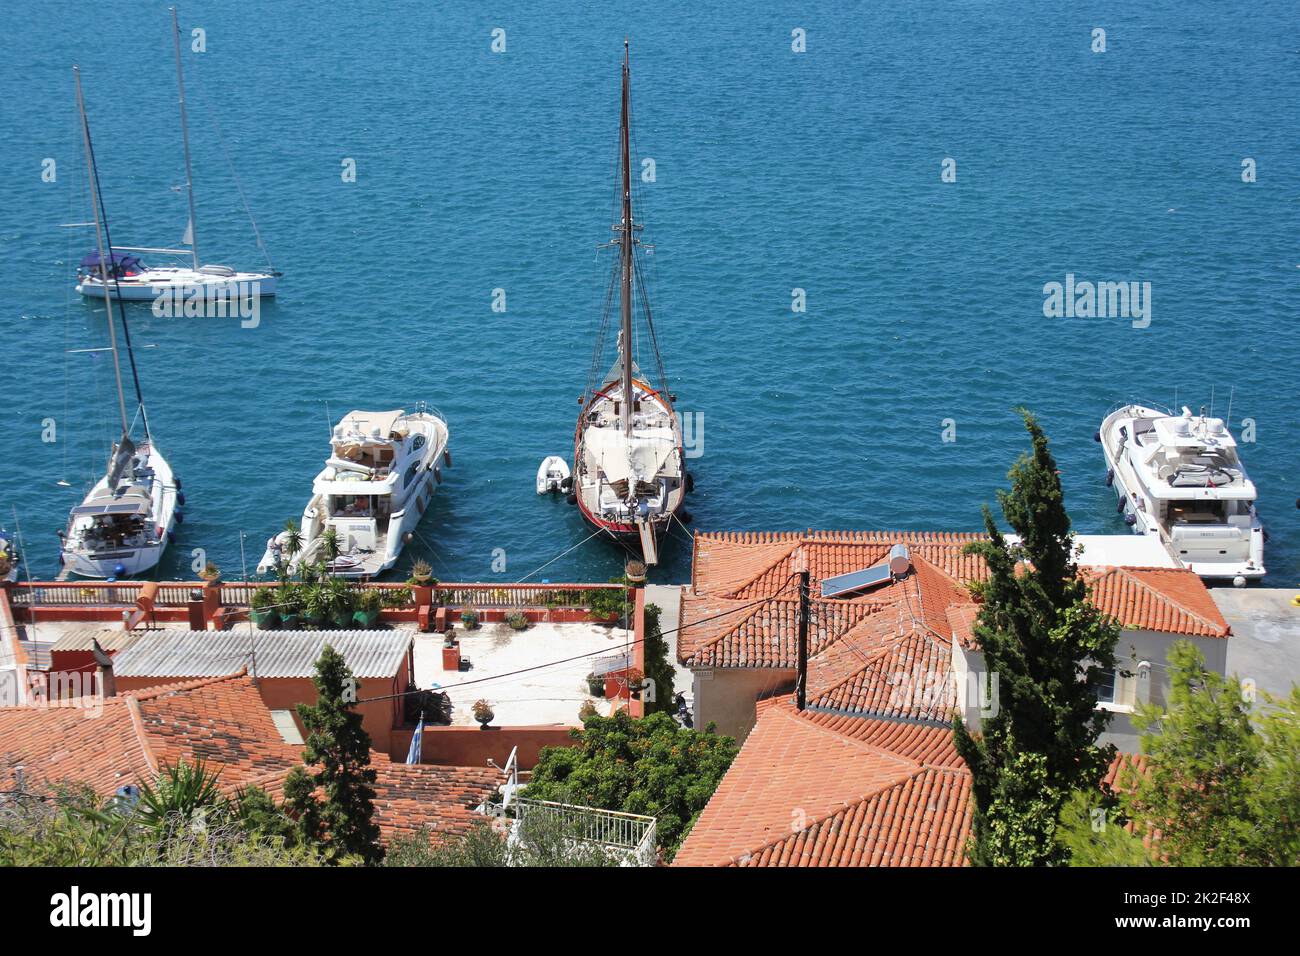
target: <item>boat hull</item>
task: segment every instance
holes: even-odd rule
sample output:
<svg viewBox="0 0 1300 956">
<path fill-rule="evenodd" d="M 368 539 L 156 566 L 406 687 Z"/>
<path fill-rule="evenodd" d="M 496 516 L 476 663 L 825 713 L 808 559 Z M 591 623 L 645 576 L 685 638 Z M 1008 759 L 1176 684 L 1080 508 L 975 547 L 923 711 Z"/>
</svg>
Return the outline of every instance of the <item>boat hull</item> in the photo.
<svg viewBox="0 0 1300 956">
<path fill-rule="evenodd" d="M 271 297 L 276 295 L 276 277 L 268 274 L 248 273 L 237 273 L 233 276 L 206 276 L 186 270 L 175 272 L 150 272 L 108 283 L 108 298 L 126 301 L 154 301 L 164 294 L 187 298 L 198 295 L 209 296 L 226 296 L 234 298 Z M 76 291 L 87 298 L 103 300 L 104 296 L 104 284 L 95 277 L 82 277 L 76 286 Z"/>
</svg>

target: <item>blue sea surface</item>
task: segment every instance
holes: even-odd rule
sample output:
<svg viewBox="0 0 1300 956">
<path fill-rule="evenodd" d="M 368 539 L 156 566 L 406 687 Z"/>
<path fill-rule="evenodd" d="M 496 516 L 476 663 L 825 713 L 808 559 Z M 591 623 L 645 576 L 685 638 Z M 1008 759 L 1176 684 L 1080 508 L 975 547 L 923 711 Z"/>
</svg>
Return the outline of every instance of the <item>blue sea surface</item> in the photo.
<svg viewBox="0 0 1300 956">
<path fill-rule="evenodd" d="M 876 2 L 487 4 L 251 2 L 181 2 L 181 29 L 203 28 L 207 52 L 185 54 L 203 259 L 251 268 L 263 264 L 223 144 L 283 280 L 253 329 L 233 319 L 155 318 L 146 303 L 128 309 L 138 361 L 155 437 L 183 481 L 189 504 L 160 575 L 191 578 L 195 548 L 233 577 L 254 566 L 268 536 L 301 512 L 327 450 L 327 423 L 349 410 L 435 404 L 449 420 L 454 463 L 402 564 L 425 555 L 443 580 L 602 580 L 622 568 L 621 552 L 589 535 L 574 507 L 533 493 L 536 465 L 548 454 L 568 455 L 607 278 L 595 248 L 610 239 L 623 37 L 631 35 L 635 160 L 654 159 L 655 181 L 641 185 L 658 336 L 680 409 L 703 417 L 703 449 L 689 506 L 695 529 L 975 529 L 1027 439 L 1014 407 L 1033 408 L 1051 437 L 1077 531 L 1124 534 L 1093 433 L 1112 404 L 1132 399 L 1229 409 L 1236 434 L 1249 418 L 1256 440 L 1242 447 L 1269 531 L 1270 584 L 1291 585 L 1300 573 L 1297 177 L 1300 63 L 1293 2 L 1265 0 L 1237 9 L 1201 2 Z M 58 528 L 103 467 L 115 426 L 106 354 L 68 352 L 107 344 L 103 308 L 71 292 L 74 263 L 93 246 L 89 231 L 59 226 L 88 218 L 70 66 L 80 63 L 108 213 L 117 244 L 176 245 L 187 216 L 167 4 L 123 2 L 76 11 L 51 0 L 10 9 L 0 43 L 0 247 L 8 465 L 0 473 L 0 524 L 20 518 L 34 577 L 57 574 Z M 1076 279 L 1151 282 L 1151 320 L 1044 317 L 1044 285 Z M 677 541 L 655 576 L 679 581 L 689 576 L 690 544 Z M 792 289 L 806 290 L 807 312 L 792 312 Z M 1106 52 L 1092 53 L 1094 28 L 1106 30 Z M 940 180 L 944 159 L 956 160 L 956 182 Z M 493 289 L 505 289 L 507 311 L 492 312 Z M 791 50 L 794 29 L 806 30 L 806 53 Z M 57 161 L 57 181 L 42 181 L 44 159 Z M 1242 182 L 1245 158 L 1254 159 L 1258 182 Z"/>
</svg>

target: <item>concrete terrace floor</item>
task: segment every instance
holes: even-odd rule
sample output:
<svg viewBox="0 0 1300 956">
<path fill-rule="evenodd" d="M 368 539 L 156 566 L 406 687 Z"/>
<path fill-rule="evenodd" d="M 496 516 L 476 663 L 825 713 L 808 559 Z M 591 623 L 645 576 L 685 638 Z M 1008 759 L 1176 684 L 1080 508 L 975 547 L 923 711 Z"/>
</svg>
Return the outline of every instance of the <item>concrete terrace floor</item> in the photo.
<svg viewBox="0 0 1300 956">
<path fill-rule="evenodd" d="M 467 658 L 473 667 L 457 672 L 442 669 L 442 634 L 416 634 L 414 644 L 415 679 L 420 688 L 442 687 L 450 696 L 454 707 L 452 725 L 475 725 L 471 705 L 480 698 L 488 700 L 494 711 L 494 726 L 560 725 L 577 726 L 582 702 L 592 699 L 585 678 L 599 658 L 621 653 L 632 636 L 628 630 L 584 623 L 537 623 L 518 633 L 504 624 L 487 624 L 472 632 L 458 626 L 454 629 L 463 661 Z M 612 702 L 595 701 L 604 713 L 612 712 Z"/>
<path fill-rule="evenodd" d="M 1227 651 L 1227 672 L 1243 679 L 1253 679 L 1258 689 L 1276 696 L 1289 694 L 1292 684 L 1300 683 L 1300 609 L 1289 602 L 1300 592 L 1300 588 L 1241 588 L 1217 587 L 1209 590 L 1232 630 Z"/>
</svg>

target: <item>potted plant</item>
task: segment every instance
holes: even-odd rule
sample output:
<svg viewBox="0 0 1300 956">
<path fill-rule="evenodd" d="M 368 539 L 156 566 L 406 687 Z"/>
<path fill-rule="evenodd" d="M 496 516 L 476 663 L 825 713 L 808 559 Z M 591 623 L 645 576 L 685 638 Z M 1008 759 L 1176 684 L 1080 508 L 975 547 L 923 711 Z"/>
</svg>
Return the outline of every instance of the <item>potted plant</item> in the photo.
<svg viewBox="0 0 1300 956">
<path fill-rule="evenodd" d="M 644 675 L 640 669 L 632 667 L 625 671 L 622 680 L 627 688 L 629 698 L 640 699 L 640 695 L 645 681 Z"/>
<path fill-rule="evenodd" d="M 588 718 L 596 716 L 600 713 L 594 701 L 590 699 L 586 699 L 581 705 L 578 712 L 579 721 L 585 725 Z"/>
<path fill-rule="evenodd" d="M 319 627 L 325 622 L 328 610 L 322 585 L 317 583 L 303 584 L 303 614 L 307 623 L 314 627 Z"/>
<path fill-rule="evenodd" d="M 410 586 L 383 589 L 382 603 L 385 608 L 403 608 L 411 605 L 413 598 L 412 590 Z"/>
<path fill-rule="evenodd" d="M 290 629 L 298 627 L 301 619 L 303 607 L 303 586 L 292 582 L 286 581 L 277 588 L 277 601 L 279 605 L 280 624 L 284 627 Z"/>
<path fill-rule="evenodd" d="M 272 629 L 281 621 L 281 615 L 277 606 L 279 602 L 274 588 L 267 586 L 257 588 L 253 593 L 250 602 L 250 615 L 254 625 L 260 629 Z"/>
<path fill-rule="evenodd" d="M 422 559 L 418 559 L 413 565 L 411 574 L 407 581 L 408 585 L 421 587 L 430 586 L 437 583 L 432 576 L 432 569 L 428 562 Z"/>
<path fill-rule="evenodd" d="M 210 585 L 217 583 L 220 578 L 220 570 L 218 566 L 211 562 L 207 562 L 200 574 L 201 578 Z"/>
<path fill-rule="evenodd" d="M 326 622 L 338 629 L 347 629 L 352 620 L 355 597 L 345 581 L 340 578 L 330 577 L 321 586 Z"/>
<path fill-rule="evenodd" d="M 462 611 L 460 616 L 463 626 L 468 630 L 474 630 L 478 628 L 480 617 L 478 611 L 472 606 L 466 606 Z"/>
<path fill-rule="evenodd" d="M 594 698 L 606 698 L 606 687 L 604 677 L 593 673 L 589 673 L 586 678 L 588 691 Z"/>
<path fill-rule="evenodd" d="M 625 568 L 625 575 L 628 582 L 634 585 L 641 585 L 646 582 L 647 574 L 647 566 L 644 561 L 637 559 L 631 559 L 627 561 Z"/>
<path fill-rule="evenodd" d="M 489 702 L 484 699 L 479 699 L 472 705 L 472 712 L 475 719 L 480 725 L 481 729 L 486 729 L 495 716 L 494 712 Z"/>
<path fill-rule="evenodd" d="M 511 629 L 517 631 L 522 631 L 528 628 L 530 623 L 526 614 L 522 611 L 517 610 L 508 614 L 505 619 L 506 622 Z"/>
<path fill-rule="evenodd" d="M 382 605 L 382 596 L 379 590 L 372 588 L 365 588 L 356 600 L 356 608 L 352 620 L 363 628 L 371 628 L 375 626 L 379 618 Z"/>
<path fill-rule="evenodd" d="M 301 552 L 303 544 L 303 537 L 297 523 L 292 519 L 288 519 L 285 524 L 285 538 L 283 544 L 284 552 L 291 561 Z"/>
</svg>

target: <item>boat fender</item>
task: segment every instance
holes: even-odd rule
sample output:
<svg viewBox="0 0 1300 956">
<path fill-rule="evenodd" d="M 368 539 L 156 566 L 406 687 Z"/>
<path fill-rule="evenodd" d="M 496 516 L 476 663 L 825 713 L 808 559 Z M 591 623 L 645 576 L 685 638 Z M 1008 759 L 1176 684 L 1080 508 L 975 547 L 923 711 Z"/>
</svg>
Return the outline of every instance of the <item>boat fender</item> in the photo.
<svg viewBox="0 0 1300 956">
<path fill-rule="evenodd" d="M 447 466 L 450 467 L 452 466 L 452 460 L 449 449 L 444 449 L 443 456 L 444 461 Z"/>
<path fill-rule="evenodd" d="M 186 498 L 183 492 L 178 492 L 176 497 L 178 505 L 184 505 L 186 502 Z"/>
<path fill-rule="evenodd" d="M 1117 510 L 1118 513 L 1123 513 L 1125 510 L 1127 504 L 1127 500 L 1125 498 L 1121 498 L 1118 505 Z"/>
<path fill-rule="evenodd" d="M 179 477 L 174 478 L 175 489 L 180 490 L 183 486 L 182 481 Z"/>
<path fill-rule="evenodd" d="M 1125 524 L 1131 527 L 1135 525 L 1137 521 L 1136 515 L 1132 514 L 1126 514 L 1124 517 Z"/>
<path fill-rule="evenodd" d="M 686 492 L 691 493 L 694 489 L 694 479 L 692 473 L 687 473 L 684 484 Z"/>
<path fill-rule="evenodd" d="M 168 530 L 167 534 L 167 538 L 169 543 L 174 543 L 175 539 L 175 534 L 173 530 Z"/>
<path fill-rule="evenodd" d="M 569 505 L 573 505 L 577 503 L 577 497 L 575 493 L 571 492 L 566 495 L 566 500 Z"/>
<path fill-rule="evenodd" d="M 572 476 L 567 476 L 560 481 L 560 490 L 567 492 L 571 490 L 573 483 Z"/>
<path fill-rule="evenodd" d="M 119 576 L 124 575 L 126 571 L 125 566 L 119 563 L 114 568 L 114 575 Z"/>
<path fill-rule="evenodd" d="M 1097 430 L 1094 434 L 1094 441 L 1099 443 L 1102 441 L 1101 434 L 1100 430 Z"/>
<path fill-rule="evenodd" d="M 690 523 L 693 519 L 693 518 L 690 512 L 686 510 L 682 510 L 678 515 L 678 519 L 682 524 Z"/>
<path fill-rule="evenodd" d="M 1108 469 L 1107 473 L 1106 482 L 1106 486 L 1110 488 L 1113 484 L 1114 476 L 1114 469 Z"/>
<path fill-rule="evenodd" d="M 177 524 L 182 524 L 184 519 L 184 513 L 177 509 L 174 513 L 174 519 Z"/>
<path fill-rule="evenodd" d="M 441 470 L 439 466 L 435 465 L 433 470 L 436 483 L 441 484 L 442 479 Z"/>
</svg>

